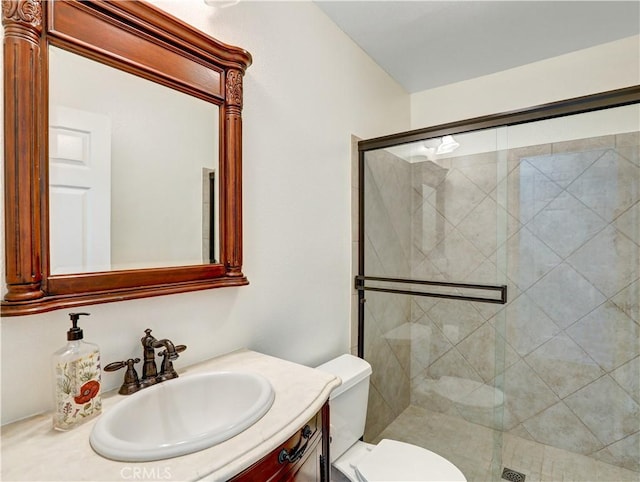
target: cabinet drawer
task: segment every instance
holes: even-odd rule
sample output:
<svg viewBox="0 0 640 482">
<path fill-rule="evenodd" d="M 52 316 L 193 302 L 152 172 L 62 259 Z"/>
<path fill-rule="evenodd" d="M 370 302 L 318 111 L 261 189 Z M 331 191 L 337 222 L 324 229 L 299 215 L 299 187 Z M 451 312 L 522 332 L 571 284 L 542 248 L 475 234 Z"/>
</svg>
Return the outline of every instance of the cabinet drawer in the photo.
<svg viewBox="0 0 640 482">
<path fill-rule="evenodd" d="M 310 456 L 318 457 L 321 452 L 320 443 L 322 439 L 322 412 L 317 412 L 304 426 L 299 429 L 285 442 L 262 459 L 231 479 L 230 482 L 272 482 L 295 479 L 295 474 L 305 465 L 304 470 L 305 474 L 310 470 L 315 470 L 316 477 L 305 475 L 305 480 L 320 480 L 319 469 L 319 462 L 315 461 L 307 465 L 304 464 Z M 314 465 L 317 469 L 309 469 Z"/>
</svg>

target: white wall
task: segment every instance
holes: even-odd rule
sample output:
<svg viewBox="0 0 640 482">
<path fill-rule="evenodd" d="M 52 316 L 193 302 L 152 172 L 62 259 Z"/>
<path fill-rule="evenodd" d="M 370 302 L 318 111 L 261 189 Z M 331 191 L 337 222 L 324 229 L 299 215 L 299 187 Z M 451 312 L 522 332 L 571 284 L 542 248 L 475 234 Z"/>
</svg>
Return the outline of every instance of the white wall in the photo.
<svg viewBox="0 0 640 482">
<path fill-rule="evenodd" d="M 497 113 L 501 113 L 556 101 L 640 84 L 640 35 L 628 38 L 489 75 L 420 92 L 411 95 L 411 128 L 415 129 Z"/>
<path fill-rule="evenodd" d="M 84 307 L 92 315 L 82 322 L 86 339 L 101 345 L 103 364 L 140 355 L 140 339 L 148 326 L 157 335 L 189 346 L 175 363 L 178 368 L 244 346 L 312 366 L 349 349 L 350 295 L 351 291 L 350 162 L 351 134 L 366 138 L 409 129 L 409 96 L 361 51 L 311 2 L 243 2 L 232 8 L 217 11 L 205 6 L 202 0 L 178 0 L 154 2 L 224 42 L 241 46 L 251 52 L 255 61 L 246 74 L 244 85 L 244 270 L 252 284 L 246 287 L 221 289 Z M 2 318 L 2 424 L 49 409 L 50 403 L 49 354 L 65 343 L 69 309 L 39 315 Z M 123 373 L 104 374 L 106 389 L 119 386 Z"/>
</svg>

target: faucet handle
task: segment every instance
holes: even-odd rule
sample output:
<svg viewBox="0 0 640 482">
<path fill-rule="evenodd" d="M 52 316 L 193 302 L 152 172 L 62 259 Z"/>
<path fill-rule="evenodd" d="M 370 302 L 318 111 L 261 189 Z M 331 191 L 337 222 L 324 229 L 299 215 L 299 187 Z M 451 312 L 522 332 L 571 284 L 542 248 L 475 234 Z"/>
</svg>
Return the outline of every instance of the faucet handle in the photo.
<svg viewBox="0 0 640 482">
<path fill-rule="evenodd" d="M 140 362 L 140 358 L 131 358 L 126 361 L 119 361 L 110 363 L 104 367 L 104 370 L 108 372 L 113 372 L 125 367 L 127 367 L 125 374 L 123 383 L 119 390 L 119 393 L 125 395 L 132 394 L 140 389 L 139 379 L 134 367 L 134 364 Z"/>
<path fill-rule="evenodd" d="M 187 345 L 176 345 L 174 350 L 173 353 L 181 353 L 187 349 Z M 159 352 L 158 351 L 158 356 L 172 358 L 170 355 L 172 355 L 168 352 L 166 348 L 165 349 Z M 177 356 L 173 357 L 174 358 L 178 358 Z"/>
</svg>

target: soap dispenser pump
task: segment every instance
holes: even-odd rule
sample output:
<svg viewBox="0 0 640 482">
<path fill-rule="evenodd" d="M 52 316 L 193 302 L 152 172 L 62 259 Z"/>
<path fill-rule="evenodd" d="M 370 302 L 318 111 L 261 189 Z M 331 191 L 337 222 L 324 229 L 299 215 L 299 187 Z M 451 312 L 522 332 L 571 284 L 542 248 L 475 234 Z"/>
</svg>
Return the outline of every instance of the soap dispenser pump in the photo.
<svg viewBox="0 0 640 482">
<path fill-rule="evenodd" d="M 83 340 L 83 331 L 78 325 L 79 316 L 88 316 L 90 313 L 69 313 L 72 325 L 67 334 L 67 344 L 53 354 L 54 409 L 53 418 L 53 427 L 58 430 L 68 430 L 90 419 L 101 411 L 101 370 L 99 346 Z"/>
</svg>

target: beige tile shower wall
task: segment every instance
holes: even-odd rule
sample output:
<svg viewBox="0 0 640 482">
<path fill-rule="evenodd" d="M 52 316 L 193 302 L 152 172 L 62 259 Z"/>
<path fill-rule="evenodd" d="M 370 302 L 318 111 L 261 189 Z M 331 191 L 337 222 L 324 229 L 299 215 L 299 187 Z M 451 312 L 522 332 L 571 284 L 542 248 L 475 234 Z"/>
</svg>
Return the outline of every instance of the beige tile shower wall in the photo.
<svg viewBox="0 0 640 482">
<path fill-rule="evenodd" d="M 413 341 L 419 372 L 412 371 L 412 403 L 548 445 L 586 455 L 632 470 L 640 471 L 640 321 L 639 310 L 640 286 L 640 134 L 632 133 L 520 149 L 447 160 L 445 177 L 432 163 L 413 164 L 413 277 L 498 284 L 505 280 L 509 288 L 509 304 L 502 306 L 414 297 L 411 318 L 421 328 L 422 339 Z M 496 161 L 507 158 L 507 177 L 497 176 Z"/>
<path fill-rule="evenodd" d="M 372 439 L 409 405 L 410 393 L 411 347 L 410 342 L 410 297 L 367 291 L 365 307 L 365 356 L 373 368 L 370 387 L 369 406 L 365 437 L 366 441 Z M 366 233 L 364 243 L 367 275 L 403 278 L 410 276 L 411 236 L 410 184 L 411 174 L 410 165 L 406 161 L 384 151 L 366 153 L 365 188 L 365 221 Z"/>
</svg>

